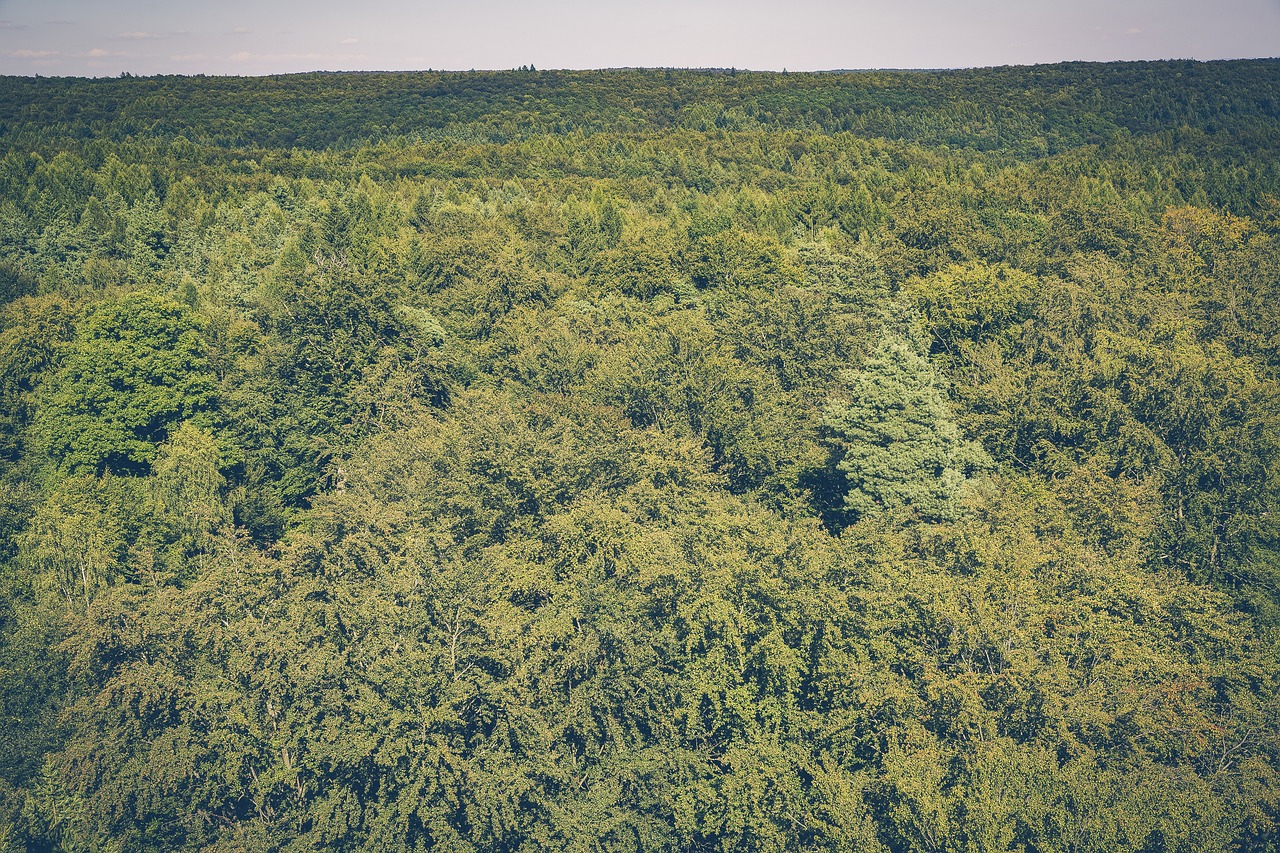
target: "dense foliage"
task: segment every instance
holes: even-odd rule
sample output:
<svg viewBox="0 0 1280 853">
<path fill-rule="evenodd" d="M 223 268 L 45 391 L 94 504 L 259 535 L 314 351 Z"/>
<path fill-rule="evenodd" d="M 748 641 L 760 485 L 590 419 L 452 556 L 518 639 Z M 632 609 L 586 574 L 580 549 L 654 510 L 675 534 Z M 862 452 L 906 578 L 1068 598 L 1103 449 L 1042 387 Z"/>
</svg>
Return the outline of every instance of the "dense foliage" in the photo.
<svg viewBox="0 0 1280 853">
<path fill-rule="evenodd" d="M 931 73 L 778 74 L 641 71 L 301 75 L 275 78 L 0 79 L 0 844 L 29 850 L 453 850 L 1277 851 L 1280 835 L 1280 62 L 1091 64 Z"/>
</svg>

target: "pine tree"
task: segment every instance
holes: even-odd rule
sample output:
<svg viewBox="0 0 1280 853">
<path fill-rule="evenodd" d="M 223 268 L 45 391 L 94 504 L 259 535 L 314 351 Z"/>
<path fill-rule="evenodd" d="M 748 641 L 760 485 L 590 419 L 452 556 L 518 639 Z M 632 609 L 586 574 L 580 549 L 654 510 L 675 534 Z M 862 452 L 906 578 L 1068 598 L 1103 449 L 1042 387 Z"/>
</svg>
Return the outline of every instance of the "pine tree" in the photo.
<svg viewBox="0 0 1280 853">
<path fill-rule="evenodd" d="M 852 520 L 880 509 L 910 507 L 927 520 L 949 520 L 956 516 L 956 498 L 965 480 L 993 464 L 979 445 L 962 440 L 937 377 L 927 359 L 902 338 L 886 333 L 863 371 L 842 377 L 850 388 L 847 400 L 829 405 L 824 418 L 824 436 L 847 487 L 843 508 Z"/>
</svg>

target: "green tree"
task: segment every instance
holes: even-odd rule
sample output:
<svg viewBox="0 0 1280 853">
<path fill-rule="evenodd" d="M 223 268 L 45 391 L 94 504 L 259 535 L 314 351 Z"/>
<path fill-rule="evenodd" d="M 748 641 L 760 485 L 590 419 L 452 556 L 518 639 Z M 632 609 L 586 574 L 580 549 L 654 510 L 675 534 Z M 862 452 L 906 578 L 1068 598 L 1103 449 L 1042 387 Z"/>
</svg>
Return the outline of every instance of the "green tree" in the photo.
<svg viewBox="0 0 1280 853">
<path fill-rule="evenodd" d="M 927 520 L 946 520 L 956 517 L 957 499 L 966 480 L 991 467 L 993 463 L 979 445 L 962 440 L 940 384 L 928 360 L 902 338 L 885 333 L 863 371 L 844 377 L 848 385 L 847 397 L 828 406 L 824 426 L 824 436 L 833 453 L 835 466 L 845 477 L 844 511 L 853 519 L 883 509 L 910 508 Z"/>
<path fill-rule="evenodd" d="M 145 472 L 172 426 L 190 418 L 208 421 L 215 401 L 216 380 L 209 367 L 203 339 L 184 306 L 142 290 L 93 305 L 79 324 L 58 371 L 46 387 L 37 426 L 44 448 L 60 466 L 72 472 Z"/>
<path fill-rule="evenodd" d="M 90 475 L 67 479 L 37 510 L 28 528 L 19 538 L 19 561 L 30 574 L 35 590 L 64 604 L 67 612 L 85 612 L 96 596 L 117 578 L 125 544 L 123 525 L 119 516 L 110 510 L 107 483 Z"/>
<path fill-rule="evenodd" d="M 219 469 L 220 456 L 213 435 L 187 422 L 181 425 L 159 449 L 149 482 L 152 501 L 166 547 L 164 553 L 170 564 L 170 574 L 178 577 L 191 576 L 208 557 L 216 534 L 230 519 L 222 494 L 226 483 Z"/>
</svg>

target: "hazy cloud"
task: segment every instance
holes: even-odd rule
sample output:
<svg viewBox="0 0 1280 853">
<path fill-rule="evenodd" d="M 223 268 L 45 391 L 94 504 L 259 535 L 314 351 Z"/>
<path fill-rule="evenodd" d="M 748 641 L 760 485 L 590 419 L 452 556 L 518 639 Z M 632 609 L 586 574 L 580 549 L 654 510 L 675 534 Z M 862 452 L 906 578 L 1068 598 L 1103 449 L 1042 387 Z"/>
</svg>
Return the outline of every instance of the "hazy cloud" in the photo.
<svg viewBox="0 0 1280 853">
<path fill-rule="evenodd" d="M 341 40 L 339 44 L 350 45 L 359 44 L 359 38 L 349 37 Z"/>
<path fill-rule="evenodd" d="M 161 39 L 167 37 L 161 34 L 139 31 L 119 33 L 116 38 L 120 39 L 135 40 L 144 40 Z"/>
<path fill-rule="evenodd" d="M 315 53 L 289 53 L 267 54 L 252 53 L 247 51 L 241 51 L 227 57 L 236 62 L 252 61 L 313 60 L 348 61 L 367 58 L 364 54 L 337 54 Z"/>
<path fill-rule="evenodd" d="M 19 24 L 6 20 L 0 20 L 0 30 L 23 30 L 27 28 L 26 25 Z"/>
<path fill-rule="evenodd" d="M 59 56 L 61 52 L 50 50 L 40 50 L 18 49 L 7 52 L 7 55 L 13 58 L 24 59 L 44 59 Z"/>
</svg>

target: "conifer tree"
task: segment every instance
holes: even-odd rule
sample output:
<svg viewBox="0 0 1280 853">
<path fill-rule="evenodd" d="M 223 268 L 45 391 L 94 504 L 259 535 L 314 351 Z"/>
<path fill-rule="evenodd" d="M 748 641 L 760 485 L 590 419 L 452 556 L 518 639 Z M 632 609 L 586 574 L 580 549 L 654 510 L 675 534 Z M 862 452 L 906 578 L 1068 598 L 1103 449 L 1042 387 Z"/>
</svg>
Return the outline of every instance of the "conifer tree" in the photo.
<svg viewBox="0 0 1280 853">
<path fill-rule="evenodd" d="M 979 445 L 962 439 L 930 362 L 901 337 L 885 333 L 863 371 L 844 375 L 849 388 L 848 399 L 829 405 L 824 418 L 824 435 L 846 484 L 844 507 L 851 520 L 881 509 L 909 507 L 927 520 L 950 520 L 956 516 L 956 499 L 967 478 L 991 467 L 992 462 Z"/>
</svg>

